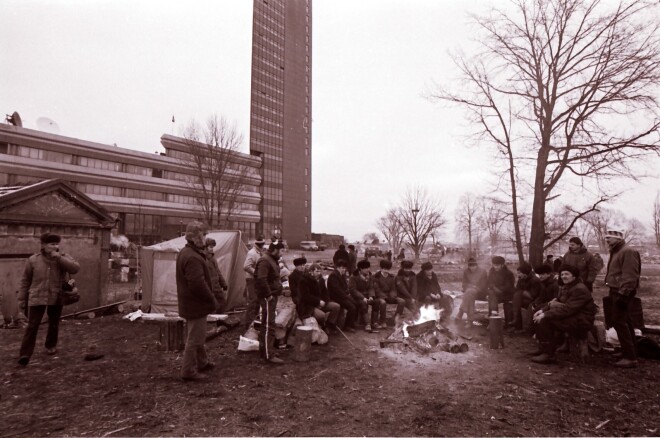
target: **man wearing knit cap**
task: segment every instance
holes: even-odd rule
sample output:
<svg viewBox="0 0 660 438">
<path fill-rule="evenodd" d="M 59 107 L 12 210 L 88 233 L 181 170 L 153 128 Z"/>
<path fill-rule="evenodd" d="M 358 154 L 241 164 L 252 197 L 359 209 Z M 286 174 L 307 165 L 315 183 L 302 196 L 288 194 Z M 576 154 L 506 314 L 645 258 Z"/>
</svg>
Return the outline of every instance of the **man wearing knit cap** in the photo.
<svg viewBox="0 0 660 438">
<path fill-rule="evenodd" d="M 634 342 L 635 338 L 634 330 L 629 311 L 630 302 L 636 294 L 640 279 L 641 267 L 641 259 L 638 251 L 627 245 L 624 239 L 624 232 L 620 229 L 609 229 L 604 236 L 610 250 L 610 257 L 607 267 L 605 282 L 609 289 L 609 293 L 612 309 L 612 324 L 617 333 L 621 348 L 622 357 L 614 366 L 625 368 L 632 368 L 637 366 L 637 359 Z"/>
<path fill-rule="evenodd" d="M 294 266 L 294 270 L 290 274 L 288 278 L 289 283 L 289 287 L 291 291 L 291 297 L 294 303 L 297 303 L 298 297 L 298 286 L 299 282 L 303 275 L 305 271 L 305 267 L 307 263 L 307 259 L 303 256 L 302 257 L 294 258 L 293 262 Z"/>
<path fill-rule="evenodd" d="M 506 266 L 504 257 L 500 256 L 494 256 L 491 261 L 492 265 L 489 271 L 487 279 L 489 306 L 490 313 L 498 313 L 499 303 L 503 303 L 505 321 L 505 325 L 510 326 L 513 320 L 512 301 L 514 292 L 515 276 Z"/>
<path fill-rule="evenodd" d="M 59 322 L 63 307 L 60 296 L 63 282 L 66 281 L 66 274 L 75 274 L 80 268 L 79 263 L 71 257 L 59 251 L 61 236 L 51 233 L 45 233 L 40 236 L 41 248 L 40 252 L 29 257 L 25 265 L 20 285 L 18 299 L 19 307 L 28 318 L 28 324 L 21 344 L 18 364 L 25 367 L 29 362 L 34 350 L 38 332 L 44 313 L 48 314 L 48 326 L 45 344 L 47 354 L 52 355 L 56 354 L 56 348 L 58 340 Z"/>
<path fill-rule="evenodd" d="M 214 312 L 218 304 L 213 294 L 211 277 L 205 255 L 205 237 L 207 233 L 207 228 L 202 222 L 194 221 L 187 224 L 185 236 L 187 244 L 178 254 L 176 262 L 176 276 L 179 316 L 186 319 L 187 335 L 183 357 L 181 372 L 181 378 L 186 381 L 206 379 L 204 375 L 199 373 L 213 369 L 215 364 L 209 360 L 205 346 L 206 338 L 206 316 Z"/>
<path fill-rule="evenodd" d="M 591 252 L 588 251 L 579 237 L 572 237 L 569 241 L 569 249 L 563 257 L 563 263 L 577 267 L 580 273 L 580 278 L 590 291 L 593 291 L 593 284 L 597 275 L 600 270 L 598 267 L 598 262 L 594 258 Z"/>
<path fill-rule="evenodd" d="M 541 281 L 533 271 L 531 265 L 526 262 L 521 262 L 517 269 L 517 274 L 518 280 L 516 284 L 512 300 L 513 314 L 513 328 L 516 333 L 523 333 L 522 309 L 528 309 L 531 303 L 535 301 L 542 291 Z M 531 322 L 531 318 L 528 320 Z"/>
</svg>

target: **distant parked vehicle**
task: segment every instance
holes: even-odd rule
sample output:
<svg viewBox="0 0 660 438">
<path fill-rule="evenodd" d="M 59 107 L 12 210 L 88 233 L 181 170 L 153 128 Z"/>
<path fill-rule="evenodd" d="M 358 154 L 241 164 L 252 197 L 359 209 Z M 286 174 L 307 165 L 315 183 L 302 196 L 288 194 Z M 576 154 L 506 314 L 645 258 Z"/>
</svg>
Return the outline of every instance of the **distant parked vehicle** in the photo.
<svg viewBox="0 0 660 438">
<path fill-rule="evenodd" d="M 320 242 L 317 242 L 318 249 L 319 251 L 323 251 L 329 247 L 328 244 Z"/>
<path fill-rule="evenodd" d="M 365 247 L 365 256 L 366 258 L 375 257 L 380 257 L 382 256 L 382 252 L 379 247 L 375 246 Z"/>
<path fill-rule="evenodd" d="M 320 249 L 319 248 L 315 241 L 301 241 L 300 244 L 300 248 L 301 250 L 312 251 L 317 251 Z"/>
</svg>

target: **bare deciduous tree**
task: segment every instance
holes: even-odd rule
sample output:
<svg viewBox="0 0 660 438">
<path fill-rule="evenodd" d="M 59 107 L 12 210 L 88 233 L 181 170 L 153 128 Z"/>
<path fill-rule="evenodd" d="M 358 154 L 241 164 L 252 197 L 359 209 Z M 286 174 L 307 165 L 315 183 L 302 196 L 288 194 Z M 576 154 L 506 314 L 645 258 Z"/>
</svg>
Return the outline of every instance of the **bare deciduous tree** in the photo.
<svg viewBox="0 0 660 438">
<path fill-rule="evenodd" d="M 393 208 L 388 210 L 384 216 L 378 219 L 376 225 L 378 229 L 389 243 L 391 250 L 397 254 L 402 245 L 404 237 L 403 229 L 400 222 L 395 208 Z"/>
<path fill-rule="evenodd" d="M 235 125 L 230 125 L 224 117 L 219 118 L 215 115 L 210 117 L 203 128 L 195 121 L 191 121 L 185 129 L 183 135 L 186 144 L 189 148 L 189 152 L 186 157 L 181 159 L 182 164 L 192 170 L 193 176 L 187 183 L 201 209 L 203 220 L 211 227 L 229 227 L 231 223 L 231 215 L 237 210 L 238 199 L 243 183 L 242 179 L 247 175 L 247 167 L 237 163 L 235 158 L 243 141 L 242 135 L 238 133 Z"/>
<path fill-rule="evenodd" d="M 468 192 L 463 194 L 459 200 L 457 208 L 455 212 L 455 218 L 457 231 L 468 238 L 468 256 L 474 256 L 474 251 L 473 242 L 479 240 L 480 230 L 478 226 L 478 220 L 481 209 L 482 210 L 480 198 L 472 193 Z"/>
<path fill-rule="evenodd" d="M 427 191 L 419 187 L 408 190 L 401 201 L 400 205 L 396 210 L 396 214 L 407 243 L 414 253 L 417 260 L 419 256 L 428 238 L 446 224 L 444 216 L 444 209 L 440 202 L 428 195 Z"/>
<path fill-rule="evenodd" d="M 504 202 L 495 198 L 487 197 L 482 197 L 480 204 L 481 210 L 478 219 L 479 225 L 486 231 L 491 251 L 495 250 L 498 246 L 499 242 L 502 238 L 502 234 L 505 221 L 511 214 L 508 212 Z"/>
<path fill-rule="evenodd" d="M 655 199 L 653 209 L 653 224 L 655 240 L 657 246 L 660 247 L 660 192 L 658 192 Z"/>
<path fill-rule="evenodd" d="M 478 40 L 483 50 L 474 57 L 456 56 L 455 61 L 465 80 L 460 92 L 440 88 L 434 98 L 458 104 L 467 109 L 478 131 L 479 138 L 495 145 L 503 158 L 509 179 L 516 239 L 520 241 L 518 225 L 516 172 L 530 172 L 533 195 L 530 231 L 530 263 L 541 263 L 546 242 L 546 204 L 561 195 L 560 182 L 595 180 L 620 176 L 635 177 L 629 166 L 631 160 L 660 150 L 660 121 L 657 89 L 660 82 L 660 49 L 656 2 L 641 0 L 622 1 L 617 4 L 595 0 L 515 0 L 512 10 L 494 10 L 488 17 L 475 17 L 476 24 L 485 35 Z M 518 243 L 519 259 L 523 249 Z"/>
</svg>

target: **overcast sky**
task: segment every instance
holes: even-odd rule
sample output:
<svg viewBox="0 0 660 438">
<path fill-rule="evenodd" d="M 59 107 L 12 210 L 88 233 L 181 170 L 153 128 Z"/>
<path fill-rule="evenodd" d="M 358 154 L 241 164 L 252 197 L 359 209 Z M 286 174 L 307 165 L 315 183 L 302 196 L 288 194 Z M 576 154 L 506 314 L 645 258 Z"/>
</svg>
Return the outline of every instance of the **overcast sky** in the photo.
<svg viewBox="0 0 660 438">
<path fill-rule="evenodd" d="M 234 121 L 245 137 L 244 152 L 248 152 L 249 124 L 252 0 L 139 1 L 130 0 L 0 0 L 0 111 L 21 113 L 25 127 L 37 129 L 36 120 L 44 116 L 56 122 L 62 135 L 149 152 L 161 151 L 160 136 L 165 133 L 179 135 L 184 124 L 193 118 L 202 120 L 214 113 Z M 315 0 L 313 4 L 313 208 L 312 231 L 343 234 L 352 241 L 369 231 L 376 231 L 375 222 L 389 206 L 396 204 L 407 187 L 422 185 L 446 204 L 446 216 L 451 219 L 456 202 L 463 192 L 486 193 L 493 163 L 489 148 L 465 148 L 466 123 L 459 111 L 439 106 L 425 98 L 435 83 L 461 84 L 451 81 L 457 76 L 447 51 L 471 48 L 467 12 L 481 12 L 487 2 L 420 0 Z M 659 180 L 650 178 L 637 183 L 621 183 L 628 191 L 613 206 L 650 225 L 652 206 Z M 640 171 L 658 176 L 658 159 L 649 161 Z M 455 241 L 451 223 L 443 232 L 445 241 Z M 576 192 L 576 204 L 583 204 Z M 493 0 L 490 5 L 505 3 Z"/>
</svg>

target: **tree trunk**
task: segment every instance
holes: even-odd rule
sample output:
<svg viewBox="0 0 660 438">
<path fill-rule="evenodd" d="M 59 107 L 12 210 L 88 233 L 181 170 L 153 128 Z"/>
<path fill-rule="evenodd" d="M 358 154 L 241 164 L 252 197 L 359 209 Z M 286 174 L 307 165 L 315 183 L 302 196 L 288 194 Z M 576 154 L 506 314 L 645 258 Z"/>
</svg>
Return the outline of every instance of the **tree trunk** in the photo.
<svg viewBox="0 0 660 438">
<path fill-rule="evenodd" d="M 529 246 L 529 263 L 533 266 L 537 266 L 542 264 L 544 259 L 543 252 L 546 239 L 545 220 L 545 210 L 546 194 L 544 188 L 548 154 L 547 153 L 547 148 L 541 147 L 538 154 L 534 188 L 534 194 L 531 224 Z"/>
<path fill-rule="evenodd" d="M 514 162 L 511 150 L 508 150 L 509 168 L 509 175 L 511 187 L 512 210 L 515 238 L 516 251 L 520 262 L 524 261 L 524 257 L 523 253 L 518 212 L 517 201 L 517 192 L 515 176 L 515 169 Z"/>
</svg>

